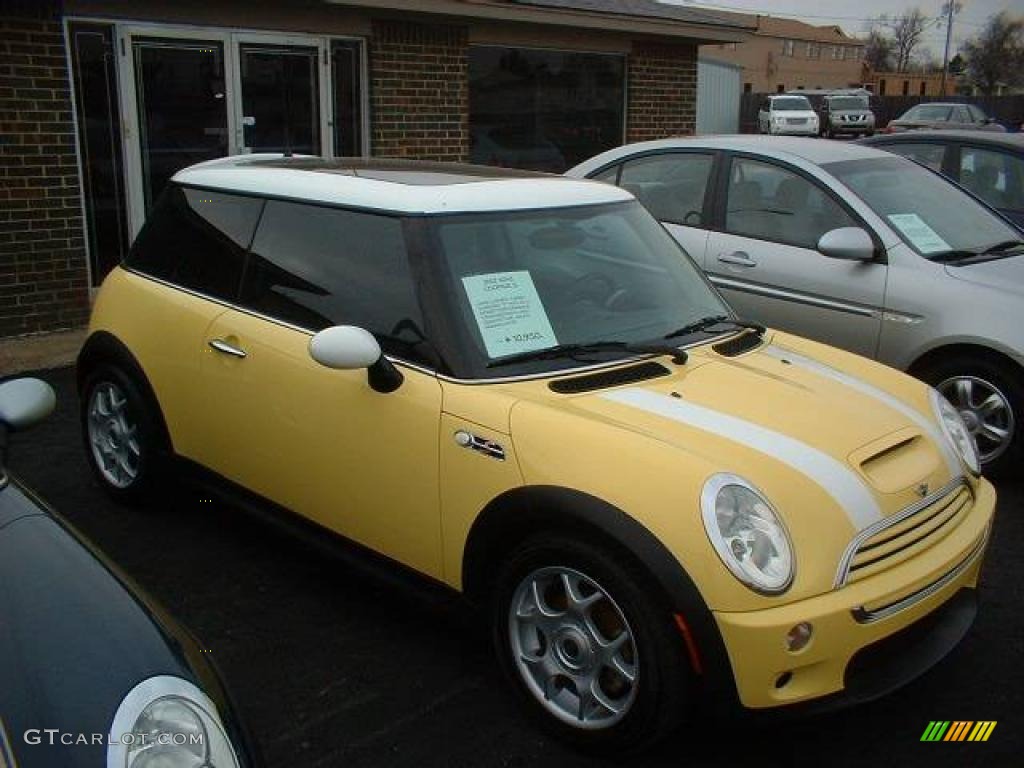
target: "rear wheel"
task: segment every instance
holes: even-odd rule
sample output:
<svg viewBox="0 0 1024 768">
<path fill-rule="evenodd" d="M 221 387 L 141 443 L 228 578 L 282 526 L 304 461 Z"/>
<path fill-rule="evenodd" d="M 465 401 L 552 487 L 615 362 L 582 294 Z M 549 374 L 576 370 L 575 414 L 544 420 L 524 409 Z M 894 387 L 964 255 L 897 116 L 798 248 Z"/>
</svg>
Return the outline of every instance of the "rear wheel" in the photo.
<svg viewBox="0 0 1024 768">
<path fill-rule="evenodd" d="M 154 490 L 161 463 L 166 458 L 167 446 L 154 407 L 133 378 L 115 366 L 104 364 L 97 367 L 87 375 L 83 389 L 81 420 L 88 461 L 96 477 L 107 493 L 119 502 L 138 502 Z"/>
<path fill-rule="evenodd" d="M 642 569 L 623 562 L 621 555 L 587 542 L 551 536 L 531 539 L 516 549 L 501 568 L 492 600 L 492 633 L 501 667 L 525 704 L 546 728 L 584 748 L 622 750 L 643 747 L 668 733 L 686 714 L 693 686 L 685 651 L 670 612 L 655 593 Z"/>
<path fill-rule="evenodd" d="M 1024 387 L 1020 382 L 1020 372 L 1015 374 L 997 363 L 985 359 L 960 357 L 932 366 L 924 372 L 923 378 L 937 388 L 957 409 L 975 440 L 980 461 L 986 474 L 999 474 L 1007 471 L 1021 460 L 1024 437 Z"/>
</svg>

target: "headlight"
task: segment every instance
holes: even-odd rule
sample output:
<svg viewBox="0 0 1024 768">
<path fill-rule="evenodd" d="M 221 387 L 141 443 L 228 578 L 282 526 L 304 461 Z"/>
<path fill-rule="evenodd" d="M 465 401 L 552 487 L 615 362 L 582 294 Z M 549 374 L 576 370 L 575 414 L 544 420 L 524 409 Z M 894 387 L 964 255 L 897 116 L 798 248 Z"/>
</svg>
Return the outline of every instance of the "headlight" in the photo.
<svg viewBox="0 0 1024 768">
<path fill-rule="evenodd" d="M 710 541 L 726 567 L 743 583 L 757 592 L 772 594 L 784 592 L 792 582 L 795 563 L 787 531 L 768 501 L 754 486 L 738 476 L 723 473 L 714 475 L 706 481 L 702 493 L 701 502 L 703 522 Z"/>
<path fill-rule="evenodd" d="M 159 676 L 145 680 L 130 691 L 120 704 L 111 726 L 107 756 L 107 768 L 238 768 L 238 761 L 212 701 L 196 686 L 180 678 L 169 676 Z"/>
<path fill-rule="evenodd" d="M 935 415 L 948 441 L 966 466 L 976 475 L 980 474 L 980 465 L 975 442 L 958 411 L 944 396 L 935 389 L 931 389 L 929 393 Z"/>
</svg>

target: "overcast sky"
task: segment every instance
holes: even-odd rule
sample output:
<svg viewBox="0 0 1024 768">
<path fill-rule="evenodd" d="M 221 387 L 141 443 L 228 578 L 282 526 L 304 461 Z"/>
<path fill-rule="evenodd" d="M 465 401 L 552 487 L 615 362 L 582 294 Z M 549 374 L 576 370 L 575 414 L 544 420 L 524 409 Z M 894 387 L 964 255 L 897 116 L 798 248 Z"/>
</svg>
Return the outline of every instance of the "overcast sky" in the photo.
<svg viewBox="0 0 1024 768">
<path fill-rule="evenodd" d="M 817 0 L 708 0 L 661 0 L 681 5 L 690 5 L 799 19 L 815 25 L 840 24 L 849 35 L 862 35 L 868 20 L 884 13 L 892 16 L 917 6 L 932 20 L 940 16 L 944 0 Z M 989 16 L 1004 9 L 1017 16 L 1024 16 L 1024 0 L 962 0 L 962 9 L 954 19 L 954 51 L 958 43 L 977 34 L 984 25 Z M 945 24 L 931 23 L 923 38 L 922 46 L 928 48 L 934 57 L 941 58 L 945 39 Z"/>
</svg>

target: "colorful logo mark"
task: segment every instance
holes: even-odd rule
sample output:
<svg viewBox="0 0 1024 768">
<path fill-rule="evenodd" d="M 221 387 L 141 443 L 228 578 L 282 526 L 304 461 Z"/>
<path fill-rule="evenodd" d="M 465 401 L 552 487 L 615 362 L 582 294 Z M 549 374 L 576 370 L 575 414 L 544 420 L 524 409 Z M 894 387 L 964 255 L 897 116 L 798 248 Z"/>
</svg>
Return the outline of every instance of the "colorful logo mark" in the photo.
<svg viewBox="0 0 1024 768">
<path fill-rule="evenodd" d="M 987 741 L 998 721 L 930 721 L 921 737 L 920 741 Z"/>
</svg>

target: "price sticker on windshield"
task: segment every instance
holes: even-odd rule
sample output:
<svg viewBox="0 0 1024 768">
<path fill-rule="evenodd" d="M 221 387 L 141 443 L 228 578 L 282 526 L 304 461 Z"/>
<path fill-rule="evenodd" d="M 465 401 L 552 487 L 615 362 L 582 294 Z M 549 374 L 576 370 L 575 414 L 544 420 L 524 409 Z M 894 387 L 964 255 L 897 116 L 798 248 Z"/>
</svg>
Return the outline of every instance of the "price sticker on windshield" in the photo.
<svg viewBox="0 0 1024 768">
<path fill-rule="evenodd" d="M 891 214 L 887 217 L 921 254 L 929 254 L 951 250 L 950 245 L 945 241 L 925 222 L 917 214 L 911 213 L 905 214 Z"/>
<path fill-rule="evenodd" d="M 529 271 L 511 271 L 462 277 L 462 281 L 488 355 L 492 359 L 522 352 L 527 352 L 555 346 L 558 342 Z"/>
</svg>

